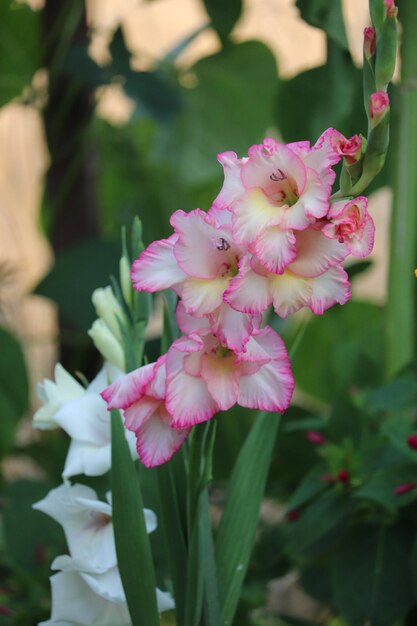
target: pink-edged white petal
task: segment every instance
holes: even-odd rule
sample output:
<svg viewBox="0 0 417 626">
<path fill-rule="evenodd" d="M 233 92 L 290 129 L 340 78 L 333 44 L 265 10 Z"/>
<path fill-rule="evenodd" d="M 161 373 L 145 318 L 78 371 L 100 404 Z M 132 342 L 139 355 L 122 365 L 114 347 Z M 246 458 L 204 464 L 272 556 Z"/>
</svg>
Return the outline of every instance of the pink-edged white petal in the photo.
<svg viewBox="0 0 417 626">
<path fill-rule="evenodd" d="M 285 190 L 287 185 L 292 186 L 292 191 L 299 195 L 303 193 L 306 182 L 306 169 L 302 161 L 296 153 L 283 144 L 279 144 L 272 139 L 266 144 L 254 145 L 248 151 L 249 159 L 242 167 L 241 177 L 246 189 L 260 187 L 272 200 L 285 201 Z"/>
<path fill-rule="evenodd" d="M 225 268 L 230 262 L 235 247 L 230 235 L 230 229 L 225 227 L 218 227 L 214 219 L 199 208 L 189 213 L 179 210 L 172 215 L 170 221 L 179 237 L 174 247 L 174 254 L 179 266 L 189 276 L 202 279 L 212 279 L 225 273 Z"/>
<path fill-rule="evenodd" d="M 252 348 L 256 354 L 264 353 L 270 357 L 268 361 L 261 364 L 258 370 L 254 372 L 249 361 L 248 374 L 244 369 L 246 364 L 242 363 L 243 372 L 239 380 L 238 403 L 244 407 L 272 411 L 284 411 L 289 406 L 294 388 L 294 380 L 287 351 L 284 343 L 277 333 L 269 326 L 264 329 L 256 332 L 253 337 L 253 342 L 258 344 L 258 348 Z"/>
<path fill-rule="evenodd" d="M 367 257 L 373 250 L 375 234 L 375 225 L 371 216 L 368 213 L 364 219 L 361 231 L 347 243 L 351 253 L 354 257 L 361 258 Z"/>
<path fill-rule="evenodd" d="M 308 279 L 298 276 L 287 270 L 282 275 L 276 276 L 271 274 L 268 278 L 268 284 L 275 312 L 282 318 L 297 311 L 303 307 L 308 305 L 312 289 L 311 282 L 312 279 Z"/>
<path fill-rule="evenodd" d="M 130 405 L 130 407 L 123 412 L 125 427 L 131 431 L 136 432 L 141 427 L 150 419 L 160 406 L 162 402 L 161 400 L 153 398 L 150 396 L 144 396 L 143 398 Z"/>
<path fill-rule="evenodd" d="M 233 214 L 232 221 L 234 238 L 240 243 L 253 243 L 266 227 L 279 224 L 280 218 L 277 208 L 260 188 L 254 187 L 245 192 L 237 201 L 233 203 Z"/>
<path fill-rule="evenodd" d="M 354 256 L 361 258 L 369 255 L 373 248 L 375 231 L 374 223 L 367 209 L 368 205 L 368 201 L 366 197 L 358 197 L 350 200 L 344 199 L 338 201 L 332 204 L 327 216 L 330 222 L 323 227 L 323 233 L 327 238 L 337 239 L 345 244 L 349 252 Z"/>
<path fill-rule="evenodd" d="M 149 245 L 133 263 L 131 271 L 131 277 L 134 288 L 140 291 L 154 292 L 170 288 L 183 281 L 185 274 L 179 266 L 175 258 L 173 251 L 175 243 L 178 238 L 175 234 L 166 239 L 156 241 Z"/>
<path fill-rule="evenodd" d="M 224 301 L 221 306 L 209 316 L 209 322 L 213 332 L 225 346 L 234 351 L 239 352 L 244 350 L 246 343 L 254 329 L 259 328 L 263 317 L 259 314 L 245 314 L 234 309 Z"/>
<path fill-rule="evenodd" d="M 219 276 L 211 279 L 187 278 L 184 282 L 181 295 L 183 304 L 186 310 L 189 314 L 201 317 L 211 313 L 222 304 L 223 294 L 227 287 L 230 279 L 226 277 Z"/>
<path fill-rule="evenodd" d="M 283 272 L 286 266 L 290 264 L 295 258 L 297 253 L 296 248 L 296 239 L 292 230 L 283 230 L 276 226 L 272 226 L 265 229 L 257 238 L 252 247 L 254 253 L 262 265 L 270 272 L 279 274 Z"/>
<path fill-rule="evenodd" d="M 187 338 L 181 338 L 173 343 L 167 354 L 167 380 L 166 407 L 173 419 L 171 424 L 177 428 L 188 428 L 195 424 L 209 420 L 218 410 L 218 406 L 208 391 L 207 383 L 202 379 L 187 373 L 184 368 L 184 359 L 187 345 L 193 352 L 197 341 Z"/>
<path fill-rule="evenodd" d="M 224 294 L 224 300 L 234 309 L 243 313 L 255 314 L 259 314 L 266 310 L 272 302 L 272 298 L 269 287 L 268 278 L 264 275 L 262 275 L 252 269 L 248 258 L 241 261 L 239 274 L 231 281 L 228 288 Z"/>
<path fill-rule="evenodd" d="M 309 302 L 310 309 L 316 314 L 321 314 L 336 303 L 345 304 L 349 299 L 351 295 L 349 282 L 347 274 L 341 266 L 334 266 L 322 275 L 312 279 L 312 290 Z"/>
<path fill-rule="evenodd" d="M 180 331 L 186 335 L 197 332 L 201 330 L 206 330 L 210 329 L 210 324 L 208 318 L 202 317 L 197 317 L 190 314 L 186 311 L 183 302 L 180 300 L 178 303 L 176 310 L 176 318 Z"/>
<path fill-rule="evenodd" d="M 226 357 L 218 357 L 205 354 L 202 358 L 202 362 L 201 375 L 207 384 L 208 389 L 211 395 L 221 410 L 227 410 L 237 402 L 238 383 L 238 371 L 235 364 L 235 358 L 233 355 Z"/>
<path fill-rule="evenodd" d="M 145 393 L 146 387 L 154 377 L 155 373 L 155 363 L 151 363 L 133 371 L 120 378 L 104 390 L 101 394 L 102 398 L 107 402 L 109 410 L 115 408 L 126 409 L 134 402 L 142 398 Z"/>
<path fill-rule="evenodd" d="M 189 428 L 178 429 L 171 426 L 172 418 L 167 412 L 162 403 L 159 408 L 146 423 L 141 426 L 137 433 L 137 452 L 142 463 L 147 467 L 154 467 L 162 464 L 168 461 L 181 446 L 189 434 L 190 430 Z"/>
<path fill-rule="evenodd" d="M 225 209 L 231 205 L 244 191 L 244 187 L 241 178 L 241 170 L 242 166 L 247 160 L 247 158 L 239 159 L 235 152 L 227 151 L 217 155 L 217 159 L 223 167 L 224 173 L 224 182 L 220 192 L 213 203 L 213 207 L 217 209 Z"/>
<path fill-rule="evenodd" d="M 336 239 L 330 239 L 324 235 L 320 229 L 312 227 L 296 233 L 296 239 L 297 255 L 295 259 L 288 267 L 291 272 L 304 277 L 314 277 L 324 273 L 328 268 L 341 262 L 345 259 L 349 252 L 345 244 L 340 242 Z"/>
</svg>

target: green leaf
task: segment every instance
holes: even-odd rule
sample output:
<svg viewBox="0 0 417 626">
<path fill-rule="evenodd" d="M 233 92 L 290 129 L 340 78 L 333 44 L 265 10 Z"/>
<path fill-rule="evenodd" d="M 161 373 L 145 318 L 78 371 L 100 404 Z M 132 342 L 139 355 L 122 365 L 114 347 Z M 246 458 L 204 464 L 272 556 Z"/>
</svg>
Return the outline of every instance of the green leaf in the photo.
<svg viewBox="0 0 417 626">
<path fill-rule="evenodd" d="M 116 273 L 119 264 L 120 250 L 119 244 L 111 241 L 92 239 L 73 246 L 57 257 L 55 264 L 50 272 L 35 289 L 35 293 L 49 298 L 57 303 L 62 314 L 76 329 L 85 332 L 89 329 L 96 317 L 90 294 L 97 288 L 107 286 L 110 281 L 109 276 Z"/>
<path fill-rule="evenodd" d="M 320 477 L 325 473 L 326 469 L 324 465 L 320 464 L 320 465 L 312 468 L 305 476 L 291 497 L 287 504 L 287 509 L 292 510 L 301 506 L 325 490 L 328 486 Z"/>
<path fill-rule="evenodd" d="M 243 7 L 242 0 L 229 0 L 226 2 L 223 0 L 204 0 L 204 5 L 214 27 L 222 41 L 226 40 L 233 29 L 235 24 L 241 16 Z"/>
<path fill-rule="evenodd" d="M 146 528 L 143 510 L 143 504 L 138 479 L 125 436 L 121 418 L 118 411 L 112 410 L 111 415 L 112 443 L 112 465 L 111 476 L 114 530 L 117 556 L 122 581 L 133 626 L 159 626 L 159 618 L 156 599 L 156 580 L 149 539 Z"/>
<path fill-rule="evenodd" d="M 370 500 L 381 505 L 390 511 L 394 511 L 398 508 L 408 504 L 416 499 L 416 494 L 414 490 L 401 495 L 396 495 L 394 489 L 400 485 L 417 482 L 417 468 L 415 464 L 404 464 L 406 465 L 390 467 L 377 472 L 370 476 L 363 486 L 355 492 L 354 498 Z"/>
<path fill-rule="evenodd" d="M 348 137 L 366 128 L 366 117 L 362 107 L 362 73 L 354 67 L 349 54 L 330 42 L 327 64 L 299 74 L 294 78 L 283 83 L 279 93 L 277 122 L 285 141 L 297 141 L 301 139 L 307 139 L 314 143 L 324 130 L 329 127 L 335 127 Z M 306 108 L 308 101 L 308 115 Z"/>
<path fill-rule="evenodd" d="M 35 72 L 39 68 L 41 48 L 40 43 L 40 13 L 32 10 L 25 4 L 7 0 L 3 0 L 0 4 L 0 107 L 12 99 L 21 95 L 25 86 L 29 85 Z"/>
<path fill-rule="evenodd" d="M 274 123 L 274 109 L 278 88 L 278 78 L 276 60 L 270 49 L 260 42 L 249 41 L 239 44 L 230 44 L 218 53 L 201 60 L 189 70 L 195 85 L 183 90 L 184 109 L 168 138 L 168 146 L 164 146 L 164 151 L 169 150 L 183 180 L 194 185 L 201 184 L 215 177 L 221 178 L 221 168 L 212 156 L 219 152 L 232 149 L 242 156 L 246 155 L 249 144 L 259 142 L 268 128 Z M 177 152 L 180 144 L 181 151 Z"/>
<path fill-rule="evenodd" d="M 345 385 L 353 383 L 363 385 L 369 382 L 369 373 L 373 366 L 377 371 L 382 372 L 384 360 L 384 311 L 376 306 L 368 303 L 352 301 L 343 306 L 336 306 L 329 310 L 321 317 L 315 316 L 308 326 L 302 341 L 302 348 L 298 353 L 293 365 L 294 375 L 298 385 L 306 392 L 325 401 L 332 401 Z"/>
<path fill-rule="evenodd" d="M 388 439 L 394 448 L 400 452 L 410 461 L 417 462 L 417 451 L 410 448 L 407 442 L 408 435 L 416 434 L 408 418 L 400 415 L 392 415 L 382 424 L 381 431 L 384 436 Z"/>
<path fill-rule="evenodd" d="M 365 261 L 356 262 L 345 268 L 348 275 L 349 281 L 351 281 L 359 275 L 371 268 L 373 265 L 372 261 L 367 260 Z"/>
<path fill-rule="evenodd" d="M 0 405 L 1 409 L 0 430 L 0 458 L 10 449 L 13 444 L 14 435 L 19 420 L 22 418 L 28 407 L 29 399 L 29 387 L 28 376 L 23 353 L 19 343 L 11 334 L 0 327 Z"/>
<path fill-rule="evenodd" d="M 348 43 L 344 24 L 341 0 L 297 0 L 296 4 L 300 11 L 303 19 L 311 25 L 322 29 L 327 33 L 328 37 L 336 43 L 343 49 L 348 50 Z"/>
<path fill-rule="evenodd" d="M 392 527 L 374 526 L 361 526 L 353 528 L 342 542 L 335 556 L 332 573 L 335 605 L 350 625 L 357 626 L 367 623 L 377 626 L 390 626 L 402 620 L 414 602 L 411 585 L 410 553 L 414 534 L 409 529 L 398 524 Z"/>
<path fill-rule="evenodd" d="M 386 411 L 400 411 L 411 408 L 417 404 L 417 381 L 414 373 L 410 373 L 367 393 L 366 394 L 364 400 L 367 408 L 375 412 Z"/>
<path fill-rule="evenodd" d="M 248 565 L 257 526 L 261 501 L 263 496 L 281 415 L 262 412 L 258 416 L 240 452 L 230 478 L 226 503 L 219 529 L 216 545 L 216 554 L 220 603 L 220 626 L 231 625 Z"/>
</svg>

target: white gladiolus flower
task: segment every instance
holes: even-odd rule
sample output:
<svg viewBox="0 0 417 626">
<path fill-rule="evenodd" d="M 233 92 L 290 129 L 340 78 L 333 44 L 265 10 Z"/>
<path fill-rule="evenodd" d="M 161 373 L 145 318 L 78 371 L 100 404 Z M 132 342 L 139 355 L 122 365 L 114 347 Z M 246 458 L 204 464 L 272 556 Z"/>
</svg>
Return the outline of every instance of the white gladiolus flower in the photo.
<svg viewBox="0 0 417 626">
<path fill-rule="evenodd" d="M 33 507 L 49 515 L 63 526 L 69 548 L 70 556 L 66 555 L 57 557 L 51 567 L 62 571 L 51 577 L 52 597 L 52 615 L 49 621 L 43 622 L 43 626 L 54 624 L 78 626 L 130 626 L 130 620 L 125 597 L 118 569 L 113 532 L 112 513 L 109 495 L 108 502 L 99 501 L 94 490 L 84 485 L 62 485 L 51 492 Z M 169 593 L 157 590 L 157 603 L 160 612 L 173 608 L 175 603 Z M 156 516 L 152 511 L 144 509 L 147 532 L 152 532 L 156 527 Z"/>
<path fill-rule="evenodd" d="M 120 370 L 125 371 L 125 359 L 122 345 L 103 320 L 99 318 L 100 319 L 95 320 L 92 326 L 88 331 L 88 333 L 97 349 L 105 359 Z"/>
<path fill-rule="evenodd" d="M 46 379 L 36 387 L 38 395 L 43 404 L 35 413 L 33 419 L 33 427 L 41 429 L 52 429 L 58 427 L 54 417 L 61 405 L 67 401 L 77 398 L 83 395 L 85 391 L 84 387 L 76 380 L 59 363 L 55 365 L 54 375 L 55 381 Z"/>
</svg>

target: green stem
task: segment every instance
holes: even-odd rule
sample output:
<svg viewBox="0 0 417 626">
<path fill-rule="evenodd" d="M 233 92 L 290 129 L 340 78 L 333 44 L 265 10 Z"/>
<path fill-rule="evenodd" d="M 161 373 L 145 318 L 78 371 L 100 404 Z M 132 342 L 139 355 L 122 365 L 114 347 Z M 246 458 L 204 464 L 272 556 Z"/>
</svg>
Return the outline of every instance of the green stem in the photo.
<svg viewBox="0 0 417 626">
<path fill-rule="evenodd" d="M 414 354 L 415 330 L 415 282 L 414 271 L 416 260 L 417 222 L 417 45 L 417 13 L 414 0 L 401 0 L 399 16 L 403 27 L 401 54 L 402 64 L 402 80 L 398 95 L 394 120 L 396 141 L 394 157 L 395 163 L 393 170 L 394 179 L 393 184 L 394 198 L 391 225 L 391 247 L 389 273 L 387 315 L 387 371 L 390 376 L 394 375 L 402 368 L 412 361 Z"/>
</svg>

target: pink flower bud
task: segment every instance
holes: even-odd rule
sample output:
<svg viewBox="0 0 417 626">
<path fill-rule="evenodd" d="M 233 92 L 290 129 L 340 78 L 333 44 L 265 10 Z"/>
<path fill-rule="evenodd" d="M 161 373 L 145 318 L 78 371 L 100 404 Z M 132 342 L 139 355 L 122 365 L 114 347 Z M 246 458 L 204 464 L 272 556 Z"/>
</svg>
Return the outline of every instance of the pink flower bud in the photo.
<svg viewBox="0 0 417 626">
<path fill-rule="evenodd" d="M 407 439 L 408 446 L 412 449 L 415 450 L 417 450 L 417 435 L 410 435 Z"/>
<path fill-rule="evenodd" d="M 348 484 L 350 481 L 350 475 L 348 471 L 343 469 L 339 471 L 338 476 L 338 481 L 344 484 Z"/>
<path fill-rule="evenodd" d="M 354 135 L 349 139 L 342 140 L 338 146 L 339 152 L 344 158 L 347 165 L 352 165 L 358 161 L 362 154 L 362 137 L 358 135 Z"/>
<path fill-rule="evenodd" d="M 0 604 L 0 615 L 6 616 L 9 617 L 12 615 L 12 610 L 8 607 L 2 604 Z"/>
<path fill-rule="evenodd" d="M 293 509 L 287 512 L 286 516 L 289 522 L 294 522 L 299 518 L 300 514 L 300 510 L 296 508 L 297 509 Z"/>
<path fill-rule="evenodd" d="M 371 94 L 370 98 L 369 113 L 374 126 L 378 123 L 385 113 L 389 106 L 389 97 L 386 91 L 381 90 Z"/>
<path fill-rule="evenodd" d="M 322 445 L 326 443 L 326 440 L 321 433 L 314 431 L 309 431 L 306 433 L 306 437 L 309 442 L 316 445 Z"/>
<path fill-rule="evenodd" d="M 372 27 L 366 27 L 364 30 L 364 51 L 367 58 L 369 58 L 373 56 L 375 52 L 376 44 L 376 30 Z"/>
<path fill-rule="evenodd" d="M 387 17 L 396 17 L 398 12 L 398 9 L 395 4 L 395 0 L 384 0 L 384 4 L 386 8 L 386 13 Z"/>
<path fill-rule="evenodd" d="M 395 496 L 396 495 L 402 495 L 407 493 L 413 490 L 417 487 L 417 483 L 413 482 L 411 483 L 405 483 L 398 486 L 394 489 Z"/>
</svg>

